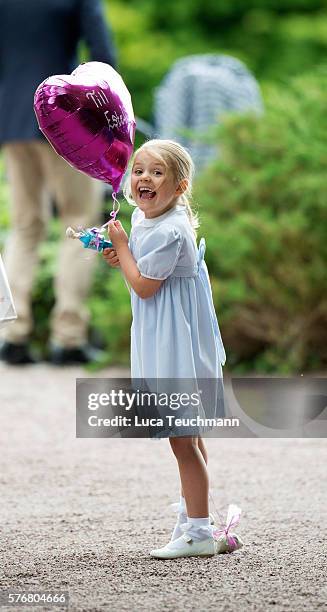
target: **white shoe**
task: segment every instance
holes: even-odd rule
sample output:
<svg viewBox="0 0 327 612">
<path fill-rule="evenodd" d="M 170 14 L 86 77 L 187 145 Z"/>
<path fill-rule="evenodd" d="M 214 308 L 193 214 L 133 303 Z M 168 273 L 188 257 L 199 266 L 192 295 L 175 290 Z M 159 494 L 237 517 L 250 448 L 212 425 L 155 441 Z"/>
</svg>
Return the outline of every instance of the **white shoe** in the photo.
<svg viewBox="0 0 327 612">
<path fill-rule="evenodd" d="M 227 539 L 225 535 L 221 535 L 216 541 L 217 545 L 217 552 L 218 554 L 227 553 L 231 553 L 243 547 L 244 544 L 240 537 L 236 534 L 234 533 L 230 533 L 232 534 L 228 534 L 234 539 L 235 545 L 233 546 L 229 545 L 227 541 Z"/>
<path fill-rule="evenodd" d="M 211 557 L 218 553 L 218 542 L 212 537 L 199 541 L 191 539 L 193 538 L 187 533 L 185 533 L 175 540 L 170 542 L 165 546 L 161 548 L 152 550 L 149 556 L 160 559 L 173 559 L 183 557 Z"/>
</svg>

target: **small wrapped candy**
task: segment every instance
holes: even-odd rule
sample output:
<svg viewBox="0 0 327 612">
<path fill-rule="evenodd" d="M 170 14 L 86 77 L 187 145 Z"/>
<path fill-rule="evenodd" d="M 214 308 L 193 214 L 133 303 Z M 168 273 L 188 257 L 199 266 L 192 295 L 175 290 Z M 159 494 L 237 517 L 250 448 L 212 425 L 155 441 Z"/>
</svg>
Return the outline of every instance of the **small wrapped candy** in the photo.
<svg viewBox="0 0 327 612">
<path fill-rule="evenodd" d="M 112 247 L 112 243 L 108 240 L 107 241 L 101 232 L 102 228 L 98 229 L 97 227 L 84 229 L 78 232 L 69 226 L 66 231 L 66 236 L 70 238 L 79 239 L 83 244 L 84 248 L 95 250 L 102 253 L 104 249 Z"/>
<path fill-rule="evenodd" d="M 213 537 L 217 540 L 218 544 L 218 553 L 230 553 L 242 547 L 243 543 L 240 537 L 234 533 L 230 533 L 230 530 L 234 528 L 239 523 L 241 514 L 241 508 L 240 508 L 234 504 L 230 504 L 228 508 L 227 515 L 226 524 L 220 529 L 213 531 Z"/>
</svg>

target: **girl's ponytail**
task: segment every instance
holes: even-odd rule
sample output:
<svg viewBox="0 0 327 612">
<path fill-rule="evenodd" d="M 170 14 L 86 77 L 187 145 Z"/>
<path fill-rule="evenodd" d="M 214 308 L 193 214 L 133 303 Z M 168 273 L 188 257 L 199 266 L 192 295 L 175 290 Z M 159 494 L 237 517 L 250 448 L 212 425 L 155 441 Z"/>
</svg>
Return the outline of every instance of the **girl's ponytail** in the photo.
<svg viewBox="0 0 327 612">
<path fill-rule="evenodd" d="M 188 198 L 187 195 L 183 194 L 179 197 L 178 203 L 183 206 L 185 207 L 188 218 L 196 238 L 197 233 L 196 231 L 200 224 L 199 221 L 197 213 L 194 212 L 192 208 Z"/>
</svg>

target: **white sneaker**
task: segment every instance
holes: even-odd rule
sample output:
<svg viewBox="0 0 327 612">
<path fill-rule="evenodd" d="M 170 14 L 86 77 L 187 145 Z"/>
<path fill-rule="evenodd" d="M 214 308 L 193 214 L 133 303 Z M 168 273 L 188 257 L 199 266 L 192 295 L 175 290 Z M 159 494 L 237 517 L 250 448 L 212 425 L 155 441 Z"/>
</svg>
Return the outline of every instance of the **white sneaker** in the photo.
<svg viewBox="0 0 327 612">
<path fill-rule="evenodd" d="M 152 550 L 149 556 L 160 559 L 171 559 L 183 557 L 211 557 L 218 553 L 218 542 L 212 537 L 199 541 L 191 539 L 193 538 L 187 533 L 185 533 L 175 540 L 170 542 L 165 546 L 161 548 Z"/>
<path fill-rule="evenodd" d="M 217 552 L 218 554 L 227 553 L 231 553 L 243 547 L 244 544 L 240 537 L 236 534 L 234 533 L 228 534 L 233 538 L 235 542 L 235 546 L 230 546 L 227 541 L 227 539 L 225 535 L 221 535 L 217 540 L 216 538 L 217 548 Z"/>
</svg>

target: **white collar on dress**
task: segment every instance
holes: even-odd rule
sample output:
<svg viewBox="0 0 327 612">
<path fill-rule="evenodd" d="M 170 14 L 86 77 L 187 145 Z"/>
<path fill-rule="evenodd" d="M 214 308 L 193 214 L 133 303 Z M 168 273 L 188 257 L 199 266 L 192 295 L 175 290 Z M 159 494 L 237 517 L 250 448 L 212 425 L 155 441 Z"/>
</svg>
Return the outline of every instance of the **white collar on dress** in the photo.
<svg viewBox="0 0 327 612">
<path fill-rule="evenodd" d="M 139 222 L 137 223 L 145 227 L 151 227 L 161 222 L 167 218 L 174 215 L 177 211 L 177 213 L 182 212 L 186 212 L 185 207 L 180 205 L 176 205 L 161 215 L 158 216 L 154 218 L 145 218 L 143 212 L 139 210 L 140 217 L 142 215 Z"/>
</svg>

